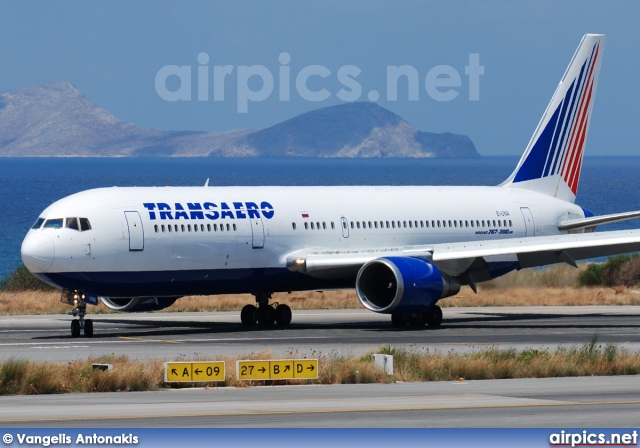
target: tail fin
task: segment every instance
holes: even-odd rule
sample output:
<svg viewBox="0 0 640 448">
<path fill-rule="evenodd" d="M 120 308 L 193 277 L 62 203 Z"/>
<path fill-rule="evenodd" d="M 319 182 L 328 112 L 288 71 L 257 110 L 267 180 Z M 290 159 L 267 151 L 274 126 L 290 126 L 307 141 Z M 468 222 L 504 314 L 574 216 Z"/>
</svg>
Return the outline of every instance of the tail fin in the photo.
<svg viewBox="0 0 640 448">
<path fill-rule="evenodd" d="M 595 34 L 586 34 L 583 38 L 515 170 L 501 186 L 533 190 L 571 202 L 575 202 L 588 128 L 591 115 L 606 36 Z"/>
</svg>

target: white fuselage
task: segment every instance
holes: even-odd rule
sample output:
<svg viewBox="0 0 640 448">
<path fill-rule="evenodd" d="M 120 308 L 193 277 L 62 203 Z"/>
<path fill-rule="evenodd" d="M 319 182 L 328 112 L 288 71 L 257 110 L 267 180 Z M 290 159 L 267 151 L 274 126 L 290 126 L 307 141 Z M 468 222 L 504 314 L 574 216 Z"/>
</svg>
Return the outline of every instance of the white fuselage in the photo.
<svg viewBox="0 0 640 448">
<path fill-rule="evenodd" d="M 441 243 L 527 237 L 558 234 L 557 224 L 568 219 L 585 217 L 583 210 L 574 204 L 527 190 L 503 187 L 364 186 L 360 187 L 179 187 L 103 188 L 77 193 L 54 203 L 41 214 L 45 225 L 29 231 L 22 246 L 23 260 L 33 273 L 63 289 L 82 289 L 100 295 L 117 297 L 283 291 L 345 287 L 353 287 L 354 278 L 315 279 L 286 270 L 287 256 L 301 250 L 317 250 L 345 253 Z M 92 229 L 83 231 L 70 228 L 47 228 L 47 219 L 87 218 Z"/>
</svg>

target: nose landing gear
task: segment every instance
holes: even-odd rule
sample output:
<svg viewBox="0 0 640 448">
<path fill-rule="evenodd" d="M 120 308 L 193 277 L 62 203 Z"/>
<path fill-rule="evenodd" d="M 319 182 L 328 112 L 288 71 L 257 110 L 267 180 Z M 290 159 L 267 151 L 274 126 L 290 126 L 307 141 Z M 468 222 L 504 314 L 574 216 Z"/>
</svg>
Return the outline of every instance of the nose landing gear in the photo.
<svg viewBox="0 0 640 448">
<path fill-rule="evenodd" d="M 94 332 L 93 329 L 93 321 L 90 319 L 85 319 L 86 311 L 86 304 L 84 300 L 84 295 L 80 290 L 72 293 L 68 291 L 63 291 L 61 298 L 61 302 L 69 304 L 74 306 L 74 309 L 70 312 L 68 314 L 78 318 L 71 321 L 71 335 L 74 339 L 80 336 L 81 331 L 83 331 L 85 337 L 89 338 L 93 337 Z"/>
</svg>

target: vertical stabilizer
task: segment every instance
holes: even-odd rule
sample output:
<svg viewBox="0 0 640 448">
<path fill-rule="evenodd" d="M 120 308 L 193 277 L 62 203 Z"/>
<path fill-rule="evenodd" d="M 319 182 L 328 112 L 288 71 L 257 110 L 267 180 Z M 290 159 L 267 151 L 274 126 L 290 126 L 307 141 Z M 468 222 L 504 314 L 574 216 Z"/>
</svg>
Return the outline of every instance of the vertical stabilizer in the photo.
<svg viewBox="0 0 640 448">
<path fill-rule="evenodd" d="M 532 137 L 515 171 L 502 185 L 506 187 L 527 189 L 536 191 L 568 201 L 575 202 L 581 169 L 584 150 L 591 115 L 606 36 L 597 34 L 587 34 L 583 38 Z"/>
</svg>

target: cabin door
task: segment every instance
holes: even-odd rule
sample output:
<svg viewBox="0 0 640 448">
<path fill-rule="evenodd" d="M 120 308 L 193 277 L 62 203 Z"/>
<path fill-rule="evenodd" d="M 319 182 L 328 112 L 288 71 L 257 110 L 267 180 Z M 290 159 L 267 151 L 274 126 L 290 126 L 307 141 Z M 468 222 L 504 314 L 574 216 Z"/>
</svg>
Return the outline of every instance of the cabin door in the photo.
<svg viewBox="0 0 640 448">
<path fill-rule="evenodd" d="M 264 228 L 263 222 L 261 217 L 253 218 L 250 219 L 251 224 L 252 238 L 252 247 L 255 249 L 260 249 L 264 248 L 264 243 L 265 239 Z"/>
<path fill-rule="evenodd" d="M 521 207 L 521 212 L 523 216 L 525 225 L 525 237 L 535 236 L 535 225 L 533 216 L 531 210 L 527 207 Z"/>
<path fill-rule="evenodd" d="M 142 222 L 139 213 L 135 211 L 126 211 L 124 212 L 127 223 L 129 235 L 129 251 L 140 251 L 144 250 L 144 232 Z"/>
</svg>

